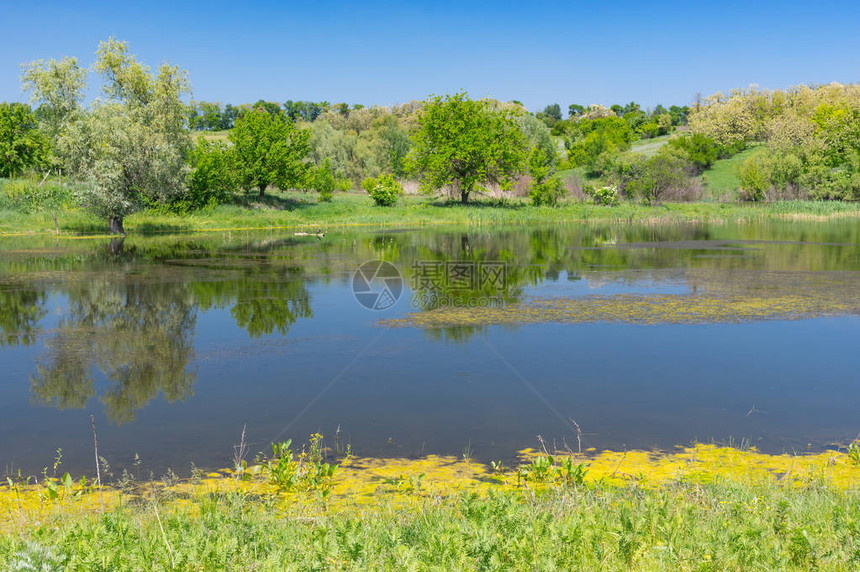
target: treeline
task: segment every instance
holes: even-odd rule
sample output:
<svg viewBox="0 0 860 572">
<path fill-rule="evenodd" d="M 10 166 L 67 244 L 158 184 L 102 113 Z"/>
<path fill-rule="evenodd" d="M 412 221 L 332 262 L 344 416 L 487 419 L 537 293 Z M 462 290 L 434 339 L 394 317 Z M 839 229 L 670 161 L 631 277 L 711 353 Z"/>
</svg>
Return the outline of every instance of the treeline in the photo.
<svg viewBox="0 0 860 572">
<path fill-rule="evenodd" d="M 739 168 L 741 200 L 801 198 L 860 199 L 860 86 L 803 86 L 783 91 L 745 90 L 698 100 L 694 106 L 658 106 L 645 111 L 636 102 L 611 106 L 570 104 L 566 119 L 557 103 L 531 114 L 519 101 L 473 100 L 461 93 L 389 107 L 306 101 L 267 102 L 239 105 L 184 101 L 190 92 L 187 71 L 164 64 L 154 71 L 130 54 L 126 43 L 111 39 L 100 44 L 92 70 L 102 77 L 102 96 L 85 108 L 86 72 L 73 57 L 25 65 L 22 80 L 33 104 L 0 103 L 0 177 L 13 178 L 31 171 L 65 173 L 82 184 L 75 187 L 75 203 L 108 219 L 113 230 L 122 231 L 123 216 L 146 207 L 181 212 L 227 202 L 272 188 L 316 191 L 321 201 L 329 201 L 336 191 L 363 187 L 379 206 L 396 203 L 405 182 L 430 193 L 443 192 L 466 203 L 475 193 L 525 191 L 535 205 L 555 205 L 570 196 L 612 206 L 620 200 L 662 201 L 699 199 L 703 191 L 699 175 L 716 161 L 746 150 L 756 151 Z M 655 143 L 650 156 L 632 151 L 634 141 L 674 134 Z M 225 131 L 227 138 L 205 136 L 204 131 Z"/>
</svg>

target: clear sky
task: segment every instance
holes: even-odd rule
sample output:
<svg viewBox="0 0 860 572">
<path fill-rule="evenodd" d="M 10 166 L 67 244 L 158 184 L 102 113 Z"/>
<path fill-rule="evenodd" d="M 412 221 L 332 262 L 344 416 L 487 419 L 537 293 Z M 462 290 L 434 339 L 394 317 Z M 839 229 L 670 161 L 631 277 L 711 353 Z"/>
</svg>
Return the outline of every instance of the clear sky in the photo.
<svg viewBox="0 0 860 572">
<path fill-rule="evenodd" d="M 152 67 L 166 60 L 189 70 L 195 99 L 237 104 L 261 99 L 282 102 L 288 99 L 387 105 L 465 89 L 472 96 L 520 100 L 535 111 L 550 103 L 608 104 L 636 101 L 645 106 L 692 103 L 698 91 L 704 95 L 754 84 L 769 88 L 783 88 L 801 83 L 860 82 L 860 2 L 832 1 L 633 2 L 618 0 L 611 2 L 487 2 L 428 0 L 405 2 L 340 2 L 336 1 L 270 2 L 213 1 L 197 3 L 159 0 L 64 2 L 0 0 L 0 101 L 26 99 L 20 88 L 20 63 L 74 54 L 85 65 L 91 64 L 98 42 L 112 36 L 130 42 L 132 52 Z"/>
</svg>

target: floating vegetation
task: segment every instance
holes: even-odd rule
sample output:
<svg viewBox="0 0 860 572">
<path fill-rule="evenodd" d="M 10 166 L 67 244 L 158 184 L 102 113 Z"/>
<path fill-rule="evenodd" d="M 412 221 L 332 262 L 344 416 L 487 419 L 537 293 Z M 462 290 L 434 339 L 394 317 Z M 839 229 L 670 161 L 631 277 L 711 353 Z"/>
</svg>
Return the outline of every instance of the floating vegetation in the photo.
<svg viewBox="0 0 860 572">
<path fill-rule="evenodd" d="M 389 326 L 409 326 L 430 329 L 469 326 L 503 325 L 508 326 L 550 323 L 573 323 L 682 324 L 731 323 L 770 320 L 794 320 L 830 316 L 860 314 L 860 277 L 854 272 L 764 272 L 731 270 L 722 272 L 694 269 L 687 273 L 684 282 L 693 292 L 681 294 L 627 294 L 548 298 L 536 297 L 522 303 L 493 308 L 448 307 L 426 312 L 412 313 L 403 318 L 386 320 L 380 323 Z M 596 273 L 597 281 L 611 280 L 612 273 Z"/>
<path fill-rule="evenodd" d="M 430 455 L 418 459 L 345 457 L 338 466 L 324 463 L 321 456 L 314 454 L 313 443 L 305 461 L 307 467 L 325 467 L 324 487 L 311 482 L 319 471 L 288 471 L 297 484 L 284 487 L 283 472 L 273 468 L 271 461 L 238 470 L 224 470 L 202 474 L 186 480 L 168 479 L 150 482 L 121 482 L 101 490 L 85 478 L 75 481 L 67 474 L 60 478 L 20 479 L 8 478 L 0 487 L 0 519 L 11 525 L 21 518 L 32 519 L 45 518 L 63 504 L 73 505 L 75 511 L 92 512 L 99 510 L 102 499 L 109 508 L 136 498 L 145 499 L 154 496 L 184 504 L 195 496 L 229 492 L 268 496 L 290 503 L 326 502 L 335 507 L 375 505 L 381 502 L 410 503 L 419 498 L 435 498 L 464 493 L 484 495 L 491 492 L 537 490 L 562 486 L 659 488 L 679 483 L 710 483 L 718 481 L 752 485 L 782 484 L 791 487 L 819 486 L 835 490 L 855 490 L 860 484 L 860 464 L 853 461 L 851 452 L 832 451 L 800 455 L 772 455 L 724 446 L 700 444 L 667 453 L 638 450 L 547 454 L 531 449 L 520 450 L 518 467 L 508 469 L 499 463 L 486 464 L 458 457 Z M 310 486 L 298 486 L 304 478 Z M 302 456 L 293 462 L 299 468 Z"/>
<path fill-rule="evenodd" d="M 440 328 L 456 326 L 515 325 L 553 323 L 590 323 L 677 324 L 730 323 L 765 320 L 784 320 L 841 315 L 858 312 L 858 306 L 847 303 L 823 304 L 804 296 L 786 296 L 753 299 L 742 297 L 723 298 L 693 295 L 616 295 L 612 296 L 590 296 L 579 298 L 537 298 L 525 303 L 499 308 L 446 308 L 424 313 L 413 313 L 404 318 L 382 321 L 387 326 L 412 326 L 424 328 Z"/>
</svg>

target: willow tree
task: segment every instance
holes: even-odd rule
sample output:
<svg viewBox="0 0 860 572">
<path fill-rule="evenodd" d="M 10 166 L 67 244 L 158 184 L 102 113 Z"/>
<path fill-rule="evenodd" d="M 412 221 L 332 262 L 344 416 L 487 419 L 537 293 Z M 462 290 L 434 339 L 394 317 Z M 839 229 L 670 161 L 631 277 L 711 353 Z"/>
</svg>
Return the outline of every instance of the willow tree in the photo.
<svg viewBox="0 0 860 572">
<path fill-rule="evenodd" d="M 191 148 L 191 140 L 186 128 L 187 111 L 182 99 L 190 90 L 186 71 L 163 63 L 155 73 L 129 53 L 128 44 L 112 38 L 99 44 L 94 71 L 101 75 L 103 94 L 89 108 L 64 120 L 64 128 L 57 138 L 58 151 L 73 174 L 89 183 L 79 197 L 83 206 L 100 216 L 107 218 L 112 232 L 124 234 L 123 220 L 128 215 L 153 202 L 166 202 L 176 195 L 185 192 L 185 180 L 188 169 L 186 158 Z M 68 82 L 28 81 L 28 77 L 50 77 L 50 66 L 36 62 L 26 67 L 25 86 L 33 91 L 35 100 L 44 102 L 63 101 L 62 93 L 69 90 Z"/>
<path fill-rule="evenodd" d="M 414 146 L 408 158 L 411 170 L 420 177 L 423 190 L 430 192 L 447 187 L 452 195 L 458 195 L 462 203 L 466 204 L 472 192 L 491 184 L 499 185 L 503 189 L 509 188 L 517 175 L 524 171 L 528 143 L 517 121 L 516 111 L 504 108 L 497 109 L 487 101 L 473 101 L 464 93 L 429 99 L 419 116 L 419 126 L 414 139 Z"/>
</svg>

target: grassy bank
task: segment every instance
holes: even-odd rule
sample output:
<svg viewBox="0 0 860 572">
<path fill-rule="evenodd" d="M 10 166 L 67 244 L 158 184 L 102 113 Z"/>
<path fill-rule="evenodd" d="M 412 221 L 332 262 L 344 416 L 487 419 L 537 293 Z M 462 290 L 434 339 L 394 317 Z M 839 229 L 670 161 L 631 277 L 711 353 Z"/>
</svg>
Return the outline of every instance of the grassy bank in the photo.
<svg viewBox="0 0 860 572">
<path fill-rule="evenodd" d="M 549 570 L 595 569 L 606 570 L 856 570 L 860 564 L 860 468 L 844 453 L 830 452 L 808 456 L 773 456 L 713 446 L 699 446 L 663 456 L 637 451 L 557 458 L 526 451 L 518 470 L 490 467 L 462 459 L 433 457 L 417 460 L 345 459 L 326 487 L 314 463 L 305 458 L 305 472 L 285 488 L 281 460 L 274 458 L 260 471 L 247 470 L 244 477 L 225 471 L 183 481 L 169 480 L 143 484 L 125 480 L 100 493 L 90 485 L 58 481 L 51 486 L 10 484 L 0 488 L 0 509 L 4 524 L 0 536 L 0 569 L 23 570 Z"/>
<path fill-rule="evenodd" d="M 860 204 L 833 202 L 790 202 L 759 204 L 724 203 L 671 203 L 655 206 L 627 203 L 612 207 L 567 202 L 558 208 L 534 207 L 521 198 L 502 201 L 478 201 L 466 206 L 425 197 L 407 197 L 394 207 L 376 207 L 365 194 L 338 194 L 332 203 L 317 203 L 314 195 L 274 192 L 260 202 L 249 201 L 247 206 L 225 205 L 183 215 L 146 211 L 129 216 L 124 223 L 128 233 L 160 233 L 206 231 L 230 229 L 316 227 L 326 229 L 350 226 L 390 226 L 448 224 L 465 224 L 478 226 L 582 222 L 590 221 L 656 223 L 665 222 L 737 222 L 782 219 L 824 220 L 839 217 L 860 217 Z M 0 234 L 35 233 L 54 233 L 54 222 L 49 211 L 23 212 L 0 208 Z M 104 233 L 107 229 L 107 222 L 83 211 L 69 208 L 55 211 L 62 234 Z"/>
</svg>

